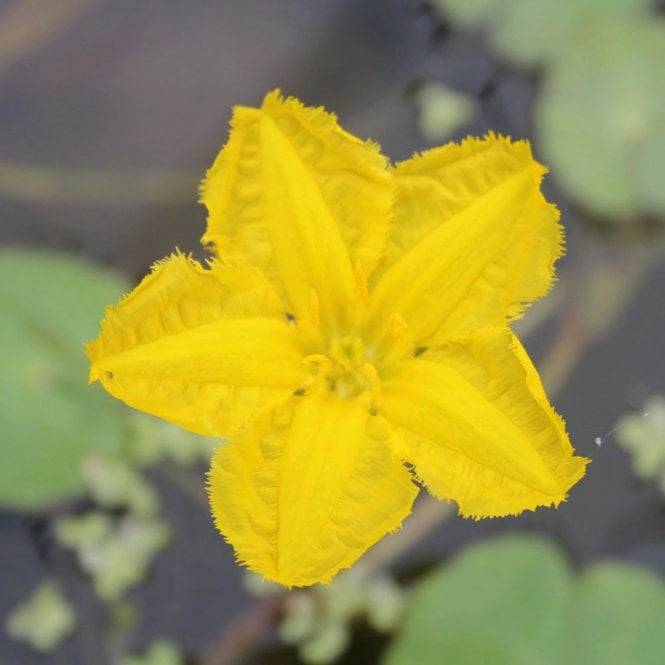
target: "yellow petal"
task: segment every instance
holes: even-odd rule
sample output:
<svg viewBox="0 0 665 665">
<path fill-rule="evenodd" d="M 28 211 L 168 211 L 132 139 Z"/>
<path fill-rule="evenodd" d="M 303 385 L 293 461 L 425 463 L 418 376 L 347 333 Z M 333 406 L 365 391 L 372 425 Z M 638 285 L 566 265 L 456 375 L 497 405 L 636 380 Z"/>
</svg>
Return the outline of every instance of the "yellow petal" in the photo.
<svg viewBox="0 0 665 665">
<path fill-rule="evenodd" d="M 478 518 L 514 514 L 543 505 L 556 505 L 565 499 L 567 491 L 584 475 L 586 459 L 574 456 L 563 422 L 548 403 L 537 375 L 521 346 L 517 347 L 510 332 L 483 333 L 404 363 L 394 376 L 384 381 L 382 412 L 399 430 L 397 449 L 402 457 L 415 465 L 417 474 L 437 498 L 457 501 L 462 515 Z"/>
<path fill-rule="evenodd" d="M 252 570 L 285 586 L 303 586 L 327 581 L 342 568 L 348 567 L 382 536 L 398 527 L 409 512 L 418 490 L 405 467 L 391 456 L 389 442 L 393 432 L 381 417 L 371 416 L 361 401 L 339 399 L 326 392 L 290 401 L 255 421 L 246 438 L 220 446 L 214 455 L 209 480 L 211 508 L 218 528 L 235 549 L 239 559 Z"/>
<path fill-rule="evenodd" d="M 386 321 L 397 312 L 406 321 L 410 336 L 416 345 L 427 346 L 454 339 L 483 328 L 500 325 L 521 313 L 527 303 L 546 293 L 553 279 L 553 263 L 562 252 L 562 235 L 556 208 L 545 201 L 539 189 L 540 180 L 546 169 L 533 160 L 528 142 L 514 142 L 491 135 L 484 139 L 468 139 L 460 145 L 451 144 L 425 153 L 399 165 L 393 173 L 399 193 L 394 211 L 395 219 L 381 276 L 372 295 L 377 330 L 387 331 Z"/>
<path fill-rule="evenodd" d="M 90 380 L 99 380 L 110 393 L 133 407 L 161 417 L 198 433 L 219 436 L 228 435 L 230 427 L 250 416 L 262 404 L 283 398 L 300 385 L 307 375 L 301 360 L 303 355 L 296 345 L 294 328 L 286 321 L 275 293 L 255 270 L 214 264 L 207 270 L 184 255 L 176 255 L 155 266 L 153 272 L 115 308 L 108 308 L 99 339 L 88 345 L 87 352 L 91 361 Z"/>
<path fill-rule="evenodd" d="M 367 275 L 377 263 L 388 231 L 389 212 L 392 201 L 392 183 L 377 145 L 354 138 L 339 127 L 334 116 L 316 108 L 307 108 L 295 99 L 282 99 L 277 91 L 267 96 L 261 109 L 239 107 L 235 109 L 230 140 L 221 152 L 202 185 L 202 200 L 209 210 L 208 229 L 202 241 L 212 243 L 218 256 L 231 263 L 256 266 L 286 294 L 293 314 L 300 318 L 309 316 L 312 289 L 318 294 L 323 325 L 346 315 L 346 308 L 340 305 L 356 295 L 357 288 L 354 273 L 357 263 Z"/>
</svg>

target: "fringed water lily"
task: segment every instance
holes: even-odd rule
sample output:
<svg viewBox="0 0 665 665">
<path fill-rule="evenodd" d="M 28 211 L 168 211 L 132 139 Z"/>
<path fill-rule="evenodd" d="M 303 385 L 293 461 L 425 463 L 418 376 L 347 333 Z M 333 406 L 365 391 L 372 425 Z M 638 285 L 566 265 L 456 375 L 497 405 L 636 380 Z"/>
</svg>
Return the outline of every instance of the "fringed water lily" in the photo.
<svg viewBox="0 0 665 665">
<path fill-rule="evenodd" d="M 359 140 L 339 127 L 334 116 L 271 92 L 259 108 L 236 108 L 230 138 L 202 183 L 202 200 L 210 211 L 204 240 L 216 257 L 204 266 L 179 252 L 159 263 L 131 294 L 107 312 L 98 341 L 88 344 L 92 378 L 129 405 L 205 435 L 228 438 L 215 452 L 209 476 L 210 503 L 217 526 L 245 566 L 288 587 L 325 582 L 404 521 L 422 483 L 437 498 L 456 501 L 462 515 L 477 518 L 507 515 L 559 504 L 584 473 L 586 459 L 575 457 L 562 420 L 549 404 L 536 371 L 508 324 L 532 301 L 546 294 L 553 279 L 553 264 L 563 249 L 557 210 L 543 199 L 539 183 L 546 169 L 532 159 L 529 144 L 491 135 L 430 150 L 396 166 L 389 165 L 376 144 Z"/>
</svg>

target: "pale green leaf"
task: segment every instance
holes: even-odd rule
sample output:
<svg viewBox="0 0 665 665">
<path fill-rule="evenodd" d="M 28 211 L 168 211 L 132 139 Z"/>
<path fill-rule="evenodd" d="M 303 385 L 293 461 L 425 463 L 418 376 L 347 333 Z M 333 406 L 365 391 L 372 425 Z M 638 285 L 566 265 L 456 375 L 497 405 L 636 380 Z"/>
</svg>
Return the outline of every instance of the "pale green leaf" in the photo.
<svg viewBox="0 0 665 665">
<path fill-rule="evenodd" d="M 101 598 L 109 602 L 117 601 L 131 587 L 143 581 L 155 555 L 166 546 L 170 537 L 170 530 L 162 521 L 154 519 L 136 519 L 128 517 L 121 520 L 116 529 L 108 538 L 96 546 L 79 549 L 79 559 L 83 568 L 92 576 L 94 589 Z"/>
<path fill-rule="evenodd" d="M 102 513 L 93 511 L 80 516 L 61 518 L 56 524 L 56 536 L 60 542 L 75 551 L 81 568 L 91 577 L 95 591 L 104 600 L 114 602 L 120 599 L 127 590 L 143 580 L 156 554 L 167 545 L 170 537 L 170 530 L 163 521 L 153 517 L 127 515 L 115 521 Z"/>
<path fill-rule="evenodd" d="M 419 125 L 421 133 L 430 142 L 441 142 L 449 138 L 452 134 L 470 121 L 476 111 L 475 103 L 471 97 L 451 89 L 441 83 L 427 83 L 418 91 L 418 100 L 420 107 Z"/>
<path fill-rule="evenodd" d="M 350 640 L 350 632 L 345 622 L 331 620 L 320 624 L 314 634 L 302 644 L 298 651 L 303 662 L 309 665 L 327 665 L 333 663 L 345 650 Z"/>
<path fill-rule="evenodd" d="M 477 665 L 482 662 L 497 665 L 560 665 L 565 662 L 566 611 L 571 591 L 571 578 L 561 555 L 553 548 L 540 541 L 521 537 L 513 537 L 468 548 L 452 565 L 440 568 L 422 580 L 408 609 L 404 626 L 384 661 L 388 665 L 440 665 L 445 662 L 460 665 Z"/>
<path fill-rule="evenodd" d="M 68 547 L 79 550 L 91 547 L 95 547 L 106 540 L 112 535 L 113 523 L 112 519 L 109 515 L 96 511 L 91 511 L 79 516 L 62 517 L 55 522 L 55 533 L 59 542 Z"/>
<path fill-rule="evenodd" d="M 592 29 L 596 22 L 607 16 L 625 20 L 644 15 L 654 0 L 449 0 L 431 0 L 431 4 L 443 18 L 462 28 L 481 28 L 499 55 L 516 64 L 524 66 L 547 65 L 548 61 L 570 48 L 571 43 L 578 40 L 578 30 Z"/>
<path fill-rule="evenodd" d="M 659 665 L 665 652 L 665 633 L 660 629 L 665 612 L 665 586 L 656 575 L 628 565 L 600 564 L 590 568 L 578 579 L 573 576 L 556 548 L 536 538 L 512 536 L 472 546 L 451 563 L 436 570 L 418 584 L 403 627 L 385 656 L 384 665 L 439 665 L 443 663 L 466 665 L 488 663 L 498 665 Z"/>
<path fill-rule="evenodd" d="M 641 412 L 627 414 L 620 418 L 614 428 L 618 443 L 630 453 L 634 470 L 637 476 L 647 479 L 660 478 L 665 487 L 665 396 L 657 395 L 647 400 Z"/>
<path fill-rule="evenodd" d="M 665 24 L 660 20 L 633 22 L 607 18 L 590 24 L 554 63 L 543 83 L 542 93 L 536 108 L 536 123 L 541 139 L 544 161 L 549 165 L 561 185 L 589 211 L 612 218 L 627 218 L 641 212 L 665 213 L 665 200 L 662 193 L 662 175 L 665 171 L 665 67 Z"/>
<path fill-rule="evenodd" d="M 83 343 L 96 335 L 100 314 L 108 303 L 115 301 L 129 286 L 119 277 L 87 265 L 72 257 L 42 252 L 3 250 L 0 254 L 0 307 L 2 311 L 0 341 L 3 357 L 3 381 L 0 390 L 0 421 L 3 425 L 3 434 L 0 440 L 0 503 L 18 508 L 35 508 L 56 500 L 74 495 L 84 489 L 79 467 L 82 458 L 90 449 L 112 454 L 121 448 L 125 433 L 123 408 L 104 393 L 100 386 L 87 386 L 87 361 L 83 352 Z"/>
<path fill-rule="evenodd" d="M 503 0 L 498 13 L 486 24 L 493 46 L 501 56 L 514 63 L 526 66 L 547 65 L 552 60 L 570 48 L 573 42 L 585 39 L 584 32 L 593 30 L 598 21 L 606 17 L 613 17 L 621 21 L 630 21 L 632 16 L 641 16 L 651 0 Z"/>
<path fill-rule="evenodd" d="M 97 504 L 108 509 L 125 508 L 137 516 L 149 517 L 157 514 L 159 507 L 159 500 L 156 492 L 141 473 L 121 459 L 109 458 L 91 454 L 83 460 L 82 472 L 88 493 Z"/>
<path fill-rule="evenodd" d="M 574 642 L 575 655 L 572 665 L 662 665 L 665 654 L 665 633 L 663 629 L 663 618 L 665 614 L 665 593 L 661 579 L 651 572 L 624 564 L 605 563 L 593 567 L 581 577 L 574 600 L 575 620 L 570 632 Z"/>
<path fill-rule="evenodd" d="M 25 642 L 37 651 L 46 652 L 54 650 L 62 639 L 72 632 L 76 623 L 75 614 L 70 604 L 55 584 L 51 582 L 45 582 L 36 588 L 32 595 L 8 616 L 5 625 L 8 634 L 15 639 Z"/>
</svg>

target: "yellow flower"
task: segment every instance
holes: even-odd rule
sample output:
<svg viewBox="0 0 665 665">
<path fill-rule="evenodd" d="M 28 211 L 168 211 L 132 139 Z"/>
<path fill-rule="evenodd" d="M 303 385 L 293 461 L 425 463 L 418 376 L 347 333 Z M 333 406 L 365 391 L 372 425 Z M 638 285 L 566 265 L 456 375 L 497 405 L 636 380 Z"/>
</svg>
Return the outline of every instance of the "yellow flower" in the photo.
<svg viewBox="0 0 665 665">
<path fill-rule="evenodd" d="M 204 240 L 217 256 L 205 267 L 179 252 L 159 263 L 131 294 L 107 312 L 98 341 L 88 344 L 92 378 L 125 403 L 202 434 L 230 438 L 215 452 L 209 477 L 210 502 L 216 524 L 246 566 L 288 587 L 324 582 L 349 565 L 379 539 L 400 526 L 418 492 L 416 478 L 440 499 L 457 501 L 461 514 L 476 518 L 514 514 L 563 501 L 569 488 L 583 476 L 586 460 L 574 455 L 562 420 L 549 405 L 537 373 L 508 324 L 549 289 L 563 240 L 557 212 L 543 197 L 538 186 L 546 169 L 532 159 L 529 144 L 491 135 L 431 150 L 390 167 L 376 144 L 361 141 L 339 128 L 333 115 L 272 92 L 259 109 L 236 107 L 230 138 L 202 184 L 202 200 L 210 212 Z"/>
</svg>

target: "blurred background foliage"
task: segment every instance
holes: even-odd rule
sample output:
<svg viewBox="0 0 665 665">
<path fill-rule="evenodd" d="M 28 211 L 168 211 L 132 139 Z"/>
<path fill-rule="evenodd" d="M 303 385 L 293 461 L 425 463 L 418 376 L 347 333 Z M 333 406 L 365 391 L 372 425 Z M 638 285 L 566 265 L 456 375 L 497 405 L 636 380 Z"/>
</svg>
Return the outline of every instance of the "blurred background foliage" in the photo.
<svg viewBox="0 0 665 665">
<path fill-rule="evenodd" d="M 465 30 L 481 30 L 497 55 L 511 65 L 538 71 L 540 88 L 534 103 L 534 126 L 544 157 L 565 192 L 587 211 L 610 222 L 633 222 L 643 216 L 658 223 L 665 212 L 665 191 L 662 183 L 665 154 L 665 20 L 656 14 L 652 0 L 493 0 L 433 0 L 433 5 L 443 18 Z"/>
<path fill-rule="evenodd" d="M 665 205 L 665 13 L 663 3 L 646 0 L 332 0 L 142 2 L 11 0 L 0 6 L 0 276 L 2 380 L 0 395 L 0 662 L 12 665 L 197 665 L 305 663 L 465 664 L 662 663 L 665 559 L 665 382 L 663 264 Z M 125 408 L 88 381 L 83 343 L 95 337 L 103 311 L 175 245 L 198 254 L 205 213 L 196 205 L 196 184 L 225 139 L 231 106 L 256 103 L 277 85 L 311 104 L 328 106 L 351 132 L 379 140 L 394 161 L 447 140 L 490 130 L 532 139 L 537 157 L 552 169 L 544 187 L 561 209 L 569 243 L 556 289 L 517 324 L 581 454 L 594 458 L 587 477 L 559 510 L 479 523 L 455 519 L 453 507 L 422 498 L 402 531 L 385 539 L 329 586 L 286 592 L 241 571 L 210 521 L 204 489 L 206 463 L 216 443 Z"/>
</svg>

